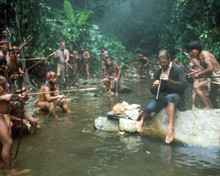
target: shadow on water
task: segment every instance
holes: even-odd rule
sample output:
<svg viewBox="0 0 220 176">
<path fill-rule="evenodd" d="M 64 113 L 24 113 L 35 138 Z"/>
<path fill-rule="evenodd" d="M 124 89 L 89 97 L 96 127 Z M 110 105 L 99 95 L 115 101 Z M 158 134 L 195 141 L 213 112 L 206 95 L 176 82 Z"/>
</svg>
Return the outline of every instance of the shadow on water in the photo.
<svg viewBox="0 0 220 176">
<path fill-rule="evenodd" d="M 166 146 L 163 142 L 145 137 L 138 134 L 111 133 L 93 130 L 93 123 L 95 118 L 105 115 L 116 103 L 124 101 L 140 104 L 144 106 L 154 98 L 150 93 L 149 89 L 150 81 L 141 80 L 140 82 L 128 82 L 127 85 L 132 88 L 132 93 L 128 94 L 120 94 L 119 97 L 105 95 L 105 90 L 99 97 L 87 97 L 83 95 L 77 100 L 70 102 L 71 110 L 77 113 L 67 115 L 58 110 L 60 118 L 55 120 L 51 116 L 38 131 L 37 135 L 33 136 L 23 136 L 20 150 L 17 159 L 13 162 L 16 169 L 31 169 L 31 175 L 36 176 L 70 176 L 74 175 L 85 176 L 133 176 L 150 175 L 154 176 L 167 175 L 172 176 L 181 175 L 220 175 L 220 150 L 185 146 L 175 144 Z M 14 143 L 17 144 L 17 138 Z"/>
</svg>

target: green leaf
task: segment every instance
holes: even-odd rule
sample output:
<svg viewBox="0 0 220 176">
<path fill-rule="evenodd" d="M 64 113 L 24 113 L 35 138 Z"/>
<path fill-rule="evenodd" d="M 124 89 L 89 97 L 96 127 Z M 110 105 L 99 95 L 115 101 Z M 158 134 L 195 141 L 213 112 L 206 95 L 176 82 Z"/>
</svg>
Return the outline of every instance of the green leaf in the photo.
<svg viewBox="0 0 220 176">
<path fill-rule="evenodd" d="M 78 22 L 76 23 L 80 26 L 86 23 L 87 19 L 88 19 L 89 15 L 93 13 L 93 11 L 89 10 L 90 11 L 85 11 L 81 12 L 78 14 L 79 18 Z"/>
<path fill-rule="evenodd" d="M 64 8 L 68 18 L 70 21 L 70 22 L 74 24 L 75 23 L 74 14 L 72 6 L 68 0 L 65 0 L 64 3 Z"/>
</svg>

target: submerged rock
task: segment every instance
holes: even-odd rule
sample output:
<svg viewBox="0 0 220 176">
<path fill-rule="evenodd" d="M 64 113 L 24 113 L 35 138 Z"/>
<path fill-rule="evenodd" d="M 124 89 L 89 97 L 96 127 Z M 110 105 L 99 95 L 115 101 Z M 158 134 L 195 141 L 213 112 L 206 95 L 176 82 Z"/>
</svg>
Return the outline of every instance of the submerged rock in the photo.
<svg viewBox="0 0 220 176">
<path fill-rule="evenodd" d="M 122 93 L 131 93 L 132 91 L 129 87 L 122 84 L 121 84 L 119 88 L 119 92 Z"/>
<path fill-rule="evenodd" d="M 94 93 L 88 92 L 90 93 L 85 93 L 84 96 L 87 97 L 97 97 L 97 95 L 98 94 Z"/>
<path fill-rule="evenodd" d="M 220 148 L 220 119 L 219 121 L 220 113 L 220 109 L 215 109 L 211 110 L 190 110 L 182 112 L 177 110 L 174 121 L 174 141 L 189 145 L 207 147 L 216 147 Z M 168 116 L 165 108 L 157 114 L 152 114 L 152 118 L 148 119 L 140 133 L 145 136 L 148 136 L 154 138 L 160 139 L 164 141 L 167 133 L 168 121 Z M 112 118 L 112 114 L 108 114 L 108 117 L 100 117 L 95 120 L 95 125 L 96 129 L 100 129 L 106 131 L 112 131 L 119 132 L 117 131 L 132 132 L 136 132 L 136 126 L 139 122 L 134 120 L 126 119 L 118 117 L 114 119 Z"/>
</svg>

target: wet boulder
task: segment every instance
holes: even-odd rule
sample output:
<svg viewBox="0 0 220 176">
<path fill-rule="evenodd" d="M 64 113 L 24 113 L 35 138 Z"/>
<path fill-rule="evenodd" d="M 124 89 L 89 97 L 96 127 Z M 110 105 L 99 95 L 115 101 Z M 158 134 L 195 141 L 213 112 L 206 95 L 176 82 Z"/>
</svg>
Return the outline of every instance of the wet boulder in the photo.
<svg viewBox="0 0 220 176">
<path fill-rule="evenodd" d="M 119 127 L 120 131 L 129 132 L 134 133 L 132 132 L 136 132 L 136 127 L 138 123 L 137 121 L 123 118 L 120 118 L 119 121 Z"/>
<path fill-rule="evenodd" d="M 174 122 L 174 139 L 175 141 L 189 145 L 193 145 L 207 147 L 220 147 L 220 119 L 219 121 L 220 113 L 220 109 L 215 109 L 211 110 L 190 110 L 182 112 L 178 110 L 175 115 Z M 151 119 L 147 120 L 144 127 L 140 133 L 143 135 L 161 139 L 164 140 L 167 133 L 168 121 L 168 116 L 165 107 L 159 114 L 153 115 Z"/>
</svg>

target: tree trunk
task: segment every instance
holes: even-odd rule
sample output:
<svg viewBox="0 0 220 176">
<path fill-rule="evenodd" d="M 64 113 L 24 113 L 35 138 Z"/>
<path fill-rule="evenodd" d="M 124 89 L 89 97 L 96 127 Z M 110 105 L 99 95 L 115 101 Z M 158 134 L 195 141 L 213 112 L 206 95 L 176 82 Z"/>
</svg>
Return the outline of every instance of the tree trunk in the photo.
<svg viewBox="0 0 220 176">
<path fill-rule="evenodd" d="M 15 14 L 15 23 L 18 30 L 18 37 L 21 44 L 23 42 L 22 38 L 22 34 L 21 27 L 18 15 L 14 8 L 12 1 L 11 4 L 13 10 Z M 21 59 L 22 71 L 25 67 L 26 69 L 26 64 L 25 60 L 23 60 L 25 57 L 23 47 L 20 51 Z M 26 72 L 25 75 L 24 80 L 24 84 L 27 85 L 31 85 L 30 81 L 29 80 L 28 72 Z"/>
</svg>

